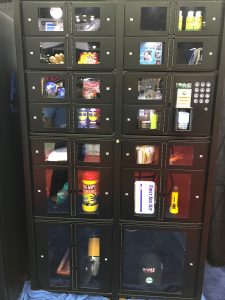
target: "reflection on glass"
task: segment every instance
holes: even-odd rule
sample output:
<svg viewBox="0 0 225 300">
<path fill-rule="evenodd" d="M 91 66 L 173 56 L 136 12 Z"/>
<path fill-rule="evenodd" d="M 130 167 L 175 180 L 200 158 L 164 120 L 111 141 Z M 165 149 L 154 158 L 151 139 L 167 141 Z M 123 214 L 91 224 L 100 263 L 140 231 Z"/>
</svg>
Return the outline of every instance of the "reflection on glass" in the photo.
<svg viewBox="0 0 225 300">
<path fill-rule="evenodd" d="M 161 65 L 163 62 L 163 43 L 161 42 L 141 42 L 140 45 L 140 56 L 139 61 L 140 65 Z"/>
<path fill-rule="evenodd" d="M 131 229 L 128 228 L 123 231 L 123 273 L 122 283 L 123 289 L 145 291 L 175 293 L 182 293 L 183 289 L 183 280 L 184 264 L 186 252 L 186 233 L 175 230 L 166 230 L 168 229 L 159 230 L 151 228 L 136 229 L 132 227 Z"/>
<path fill-rule="evenodd" d="M 78 187 L 78 194 L 79 212 L 82 213 L 88 214 L 89 213 L 94 214 L 98 214 L 99 212 L 100 184 L 100 171 L 87 170 L 81 171 L 80 169 L 77 173 Z"/>
<path fill-rule="evenodd" d="M 202 63 L 203 61 L 203 51 L 204 51 L 202 42 L 178 42 L 177 47 L 177 64 L 197 65 Z"/>
<path fill-rule="evenodd" d="M 47 168 L 45 172 L 46 191 L 47 201 L 48 213 L 67 213 L 68 211 L 69 202 L 68 191 L 68 173 L 67 169 L 65 169 Z"/>
<path fill-rule="evenodd" d="M 85 128 L 96 129 L 100 128 L 100 109 L 98 108 L 79 108 L 78 110 L 77 108 L 78 124 L 78 128 Z"/>
<path fill-rule="evenodd" d="M 50 282 L 50 286 L 58 287 L 59 286 L 70 286 L 71 282 L 70 277 L 70 247 L 69 249 L 70 242 L 69 225 L 64 225 L 48 224 L 48 242 L 49 260 Z"/>
<path fill-rule="evenodd" d="M 43 118 L 43 122 L 44 128 L 66 128 L 67 124 L 67 120 L 66 113 L 67 112 L 65 107 L 44 107 L 42 108 Z"/>
<path fill-rule="evenodd" d="M 135 172 L 134 177 L 135 177 L 134 186 L 134 210 L 135 214 L 155 215 L 156 211 L 155 210 L 155 206 L 157 199 L 157 189 L 158 177 L 157 173 L 143 172 L 139 171 L 141 172 Z"/>
<path fill-rule="evenodd" d="M 40 42 L 40 61 L 41 63 L 52 64 L 64 64 L 64 43 L 60 42 Z"/>
<path fill-rule="evenodd" d="M 63 12 L 62 8 L 58 7 L 50 7 L 52 8 L 47 7 L 45 8 L 38 8 L 38 25 L 39 31 L 62 31 L 64 30 L 63 19 Z"/>
<path fill-rule="evenodd" d="M 178 25 L 178 31 L 201 31 L 205 29 L 206 12 L 204 7 L 181 7 L 179 12 Z"/>
<path fill-rule="evenodd" d="M 79 64 L 99 64 L 100 62 L 100 42 L 77 42 L 75 43 L 76 51 L 76 63 Z"/>
<path fill-rule="evenodd" d="M 55 98 L 64 99 L 65 97 L 65 81 L 63 78 L 54 76 L 48 76 L 44 77 L 41 77 L 41 88 L 42 96 L 44 97 L 51 98 Z"/>
<path fill-rule="evenodd" d="M 96 99 L 100 98 L 100 79 L 98 78 L 88 78 L 78 77 L 76 83 L 76 95 L 78 98 L 89 99 Z"/>
<path fill-rule="evenodd" d="M 138 111 L 137 118 L 138 122 L 137 123 L 137 129 L 143 129 L 158 130 L 160 129 L 160 125 L 159 121 L 160 117 L 160 112 L 159 110 L 151 109 L 139 109 Z"/>
<path fill-rule="evenodd" d="M 141 30 L 158 31 L 166 31 L 167 15 L 167 8 L 165 7 L 142 7 L 141 10 Z"/>
<path fill-rule="evenodd" d="M 91 288 L 95 288 L 95 289 L 100 287 L 100 273 L 101 265 L 100 261 L 101 251 L 101 239 L 100 228 L 93 226 L 80 226 L 78 234 L 78 265 L 79 281 L 78 283 L 79 287 Z"/>
<path fill-rule="evenodd" d="M 167 195 L 166 216 L 170 218 L 188 218 L 189 214 L 191 183 L 192 183 L 191 174 L 173 173 L 169 173 L 167 176 Z"/>
<path fill-rule="evenodd" d="M 45 142 L 44 144 L 45 162 L 63 162 L 67 161 L 68 157 L 67 148 L 67 144 L 66 142 L 62 142 L 52 143 Z"/>
<path fill-rule="evenodd" d="M 162 99 L 163 83 L 164 85 L 163 79 L 159 78 L 139 78 L 138 81 L 138 100 L 162 100 Z"/>
<path fill-rule="evenodd" d="M 80 143 L 79 142 L 77 150 L 78 152 L 78 160 L 79 162 L 99 163 L 100 161 L 100 144 L 99 144 Z"/>
<path fill-rule="evenodd" d="M 145 164 L 157 165 L 159 162 L 159 148 L 158 146 L 150 145 L 139 145 L 135 147 L 136 155 L 136 164 L 141 164 L 147 165 Z"/>
<path fill-rule="evenodd" d="M 172 145 L 174 146 L 170 146 L 169 151 L 169 165 L 174 166 L 193 166 L 194 154 L 194 147 L 192 146 L 176 146 Z"/>
<path fill-rule="evenodd" d="M 98 7 L 86 7 L 82 8 L 75 8 L 75 30 L 78 31 L 98 31 L 100 28 L 100 8 Z"/>
</svg>

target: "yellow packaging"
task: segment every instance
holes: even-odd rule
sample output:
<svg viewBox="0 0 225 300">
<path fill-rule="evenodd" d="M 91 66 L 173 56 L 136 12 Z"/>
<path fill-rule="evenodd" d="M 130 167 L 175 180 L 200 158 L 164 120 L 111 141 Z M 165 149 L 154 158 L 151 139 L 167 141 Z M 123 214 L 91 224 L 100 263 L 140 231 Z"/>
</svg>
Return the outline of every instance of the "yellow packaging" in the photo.
<svg viewBox="0 0 225 300">
<path fill-rule="evenodd" d="M 201 11 L 197 11 L 196 14 L 194 22 L 194 29 L 195 31 L 199 31 L 202 30 L 203 20 L 202 16 L 202 12 Z"/>
<path fill-rule="evenodd" d="M 189 10 L 188 15 L 186 18 L 186 25 L 185 30 L 188 31 L 193 31 L 194 29 L 194 21 L 195 23 L 194 11 L 190 11 Z"/>
<path fill-rule="evenodd" d="M 178 202 L 178 191 L 172 191 L 171 196 L 171 201 L 169 211 L 172 214 L 177 214 L 179 213 Z"/>
</svg>

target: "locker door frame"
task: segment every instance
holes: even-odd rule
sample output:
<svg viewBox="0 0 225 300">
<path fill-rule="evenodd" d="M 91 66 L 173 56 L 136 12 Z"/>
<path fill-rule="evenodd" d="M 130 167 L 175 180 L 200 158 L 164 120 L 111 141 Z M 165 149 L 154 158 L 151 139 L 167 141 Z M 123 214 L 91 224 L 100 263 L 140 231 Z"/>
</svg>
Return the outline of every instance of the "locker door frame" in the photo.
<svg viewBox="0 0 225 300">
<path fill-rule="evenodd" d="M 84 36 L 91 37 L 110 36 L 114 36 L 116 32 L 116 6 L 114 2 L 108 2 L 108 3 L 99 1 L 95 1 L 95 2 L 90 1 L 84 2 L 80 1 L 74 2 L 74 1 L 71 3 L 70 12 L 72 23 L 71 27 L 72 29 L 72 35 L 75 37 L 86 37 Z M 76 31 L 75 28 L 75 8 L 92 8 L 95 7 L 99 7 L 100 11 L 100 29 L 96 31 Z M 104 19 L 102 19 L 102 14 L 104 17 Z"/>
<path fill-rule="evenodd" d="M 99 289 L 95 288 L 80 287 L 79 284 L 79 279 L 77 281 L 77 290 L 81 292 L 89 292 L 91 291 L 96 293 L 96 289 L 99 293 L 107 293 L 107 294 L 111 293 L 112 287 L 112 279 L 113 275 L 111 271 L 113 268 L 113 253 L 112 249 L 113 241 L 112 239 L 113 227 L 111 224 L 105 224 L 101 221 L 97 222 L 93 223 L 89 222 L 82 223 L 80 222 L 74 225 L 74 229 L 76 238 L 76 257 L 73 259 L 76 261 L 77 269 L 77 278 L 79 278 L 79 263 L 78 260 L 79 256 L 78 252 L 79 246 L 79 228 L 86 227 L 90 227 L 99 228 L 101 233 L 102 232 L 104 233 L 102 234 L 100 233 L 103 237 L 101 241 L 100 242 L 100 267 L 104 266 L 102 273 L 100 268 L 101 278 L 105 281 L 108 275 L 109 275 L 107 282 L 105 287 L 101 286 Z"/>
<path fill-rule="evenodd" d="M 113 215 L 113 208 L 114 202 L 113 204 L 114 188 L 114 183 L 113 179 L 114 173 L 113 167 L 104 167 L 98 166 L 100 167 L 92 166 L 78 166 L 76 165 L 73 171 L 72 170 L 74 181 L 74 194 L 75 204 L 74 202 L 75 209 L 75 213 L 76 217 L 86 219 L 96 220 L 103 219 L 101 220 L 108 219 L 112 219 Z M 105 205 L 101 205 L 101 203 L 99 203 L 99 213 L 95 214 L 96 213 L 80 212 L 79 211 L 79 203 L 78 199 L 79 197 L 78 192 L 79 194 L 78 185 L 78 174 L 77 176 L 78 171 L 99 171 L 100 173 L 100 202 L 105 202 Z M 107 180 L 110 177 L 111 181 Z M 107 176 L 107 174 L 110 175 L 110 176 Z M 82 197 L 82 194 L 79 196 Z"/>
<path fill-rule="evenodd" d="M 167 168 L 164 173 L 164 182 L 162 185 L 162 190 L 164 190 L 164 195 L 162 203 L 162 210 L 163 214 L 162 215 L 163 221 L 167 222 L 171 222 L 178 223 L 176 222 L 185 223 L 201 223 L 203 218 L 204 204 L 205 191 L 206 173 L 204 170 L 190 170 L 179 168 L 181 169 L 173 169 Z M 170 200 L 170 195 L 167 190 L 167 177 L 169 173 L 176 174 L 190 174 L 191 176 L 190 192 L 189 197 L 189 201 L 188 218 L 171 218 L 166 216 L 166 202 Z M 179 204 L 179 197 L 178 202 Z"/>
<path fill-rule="evenodd" d="M 87 71 L 80 73 L 74 73 L 73 71 L 72 80 L 72 90 L 71 95 L 72 93 L 72 98 L 76 103 L 85 104 L 90 104 L 90 102 L 94 104 L 114 104 L 115 102 L 115 77 L 113 73 L 92 72 L 85 72 Z M 86 78 L 88 77 L 95 78 L 99 78 L 100 80 L 100 96 L 98 100 L 98 98 L 92 99 L 88 99 L 82 98 L 84 97 L 78 98 L 76 95 L 76 79 L 81 78 Z"/>
<path fill-rule="evenodd" d="M 190 37 L 182 37 L 178 36 L 173 39 L 173 48 L 172 65 L 172 69 L 178 71 L 182 70 L 186 72 L 191 71 L 213 71 L 217 69 L 218 63 L 219 52 L 220 44 L 220 38 L 221 37 L 217 36 Z M 203 44 L 203 63 L 195 65 L 183 64 L 178 64 L 176 61 L 178 52 L 177 47 L 180 42 L 182 43 L 186 43 L 191 42 L 189 43 L 202 42 Z M 205 61 L 208 59 L 208 62 Z"/>
<path fill-rule="evenodd" d="M 30 148 L 32 164 L 35 165 L 57 165 L 66 166 L 71 164 L 71 142 L 70 140 L 65 138 L 66 137 L 60 138 L 51 138 L 53 137 L 48 138 L 38 137 L 39 138 L 31 136 L 29 140 L 30 142 Z M 47 143 L 63 143 L 67 144 L 67 161 L 45 161 L 45 153 L 44 144 Z"/>
<path fill-rule="evenodd" d="M 50 103 L 42 104 L 36 103 L 32 103 L 28 105 L 29 111 L 29 123 L 30 131 L 32 132 L 45 133 L 67 133 L 71 130 L 72 126 L 71 125 L 72 121 L 70 117 L 71 116 L 70 105 L 66 103 L 64 104 L 48 104 Z M 59 107 L 66 108 L 67 110 L 66 114 L 67 118 L 67 126 L 64 128 L 56 128 L 52 127 L 48 128 L 44 128 L 42 120 L 43 120 L 43 115 L 42 108 L 44 108 L 45 107 L 50 107 L 54 108 L 55 107 Z"/>
<path fill-rule="evenodd" d="M 180 1 L 175 4 L 174 33 L 177 36 L 203 36 L 216 35 L 220 35 L 222 30 L 223 10 L 223 2 L 221 1 Z M 206 25 L 206 29 L 205 30 L 197 31 L 178 31 L 178 27 L 179 11 L 181 7 L 205 7 L 206 18 L 205 21 Z M 218 20 L 216 24 L 215 23 L 216 20 Z M 183 21 L 184 23 L 184 18 Z"/>
<path fill-rule="evenodd" d="M 158 73 L 146 72 L 148 73 L 139 72 L 133 73 L 135 72 L 128 72 L 123 75 L 123 104 L 135 104 L 140 105 L 144 104 L 149 105 L 163 105 L 168 101 L 169 97 L 169 91 L 170 77 L 168 74 L 162 73 Z M 162 92 L 163 97 L 162 100 L 138 100 L 138 90 L 137 86 L 138 82 L 138 77 L 141 78 L 156 78 L 163 79 L 164 82 L 163 87 L 163 94 Z M 134 88 L 135 84 L 136 82 L 136 89 Z M 137 97 L 134 96 L 137 94 Z"/>
<path fill-rule="evenodd" d="M 58 70 L 65 69 L 69 66 L 68 47 L 69 42 L 68 38 L 60 37 L 54 37 L 50 36 L 52 37 L 25 37 L 25 44 L 26 68 L 29 69 L 43 69 L 47 71 L 48 70 Z M 55 64 L 41 63 L 40 58 L 40 42 L 60 42 L 64 44 L 64 64 Z"/>
<path fill-rule="evenodd" d="M 147 70 L 148 72 L 155 71 L 159 71 L 165 70 L 166 72 L 169 62 L 170 59 L 169 54 L 169 49 L 171 46 L 171 41 L 169 37 L 158 37 L 160 38 L 154 37 L 124 37 L 124 70 L 146 71 Z M 140 54 L 140 43 L 144 43 L 145 42 L 162 42 L 165 47 L 164 46 L 163 59 L 163 63 L 160 65 L 149 65 L 151 64 L 145 65 L 139 64 Z M 129 58 L 132 57 L 132 59 Z"/>
<path fill-rule="evenodd" d="M 106 139 L 102 139 L 96 138 L 95 140 L 92 136 L 87 138 L 77 138 L 74 143 L 75 143 L 74 147 L 75 151 L 75 156 L 73 159 L 74 163 L 77 167 L 84 166 L 103 167 L 113 167 L 114 159 L 114 149 L 113 140 Z M 93 162 L 83 162 L 78 160 L 78 153 L 79 155 L 78 148 L 78 144 L 100 144 L 100 162 L 97 163 Z"/>
<path fill-rule="evenodd" d="M 22 11 L 24 20 L 23 21 L 23 27 L 24 35 L 27 36 L 43 36 L 41 37 L 48 36 L 66 36 L 68 33 L 68 29 L 69 25 L 67 22 L 67 3 L 63 2 L 53 1 L 55 2 L 29 1 L 25 1 L 23 2 L 22 3 Z M 38 30 L 38 8 L 46 8 L 50 7 L 59 7 L 63 9 L 63 26 L 64 30 L 62 31 L 42 31 Z M 34 23 L 34 22 L 36 22 L 36 28 Z M 27 20 L 24 19 L 27 18 Z"/>
<path fill-rule="evenodd" d="M 37 102 L 53 103 L 51 102 L 62 103 L 69 102 L 70 100 L 70 92 L 69 75 L 67 72 L 63 71 L 62 72 L 50 71 L 43 72 L 39 71 L 32 72 L 27 70 L 26 74 L 27 92 L 27 96 L 28 102 L 39 103 Z M 41 87 L 41 78 L 44 77 L 48 77 L 49 75 L 49 77 L 54 76 L 62 78 L 65 82 L 65 97 L 63 98 L 55 98 L 57 97 L 50 98 L 42 96 Z"/>
<path fill-rule="evenodd" d="M 149 2 L 145 0 L 145 1 L 130 2 L 126 1 L 124 2 L 125 4 L 125 14 L 124 19 L 125 27 L 125 31 L 124 35 L 128 37 L 147 36 L 147 37 L 154 36 L 160 37 L 161 36 L 165 36 L 169 35 L 171 30 L 170 26 L 171 22 L 171 18 L 172 10 L 171 3 L 166 1 L 159 1 L 161 2 L 153 1 Z M 144 30 L 138 29 L 138 25 L 140 29 L 141 19 L 141 8 L 144 8 L 142 7 L 158 8 L 165 7 L 167 8 L 166 21 L 166 30 L 164 31 L 158 31 Z"/>
<path fill-rule="evenodd" d="M 72 282 L 73 274 L 72 262 L 73 264 L 72 255 L 72 247 L 73 243 L 71 239 L 71 233 L 72 227 L 70 223 L 65 223 L 67 222 L 60 223 L 54 222 L 49 222 L 43 223 L 39 222 L 35 222 L 34 227 L 35 225 L 36 241 L 35 239 L 36 248 L 35 246 L 36 252 L 36 256 L 37 278 L 37 286 L 40 288 L 59 291 L 62 290 L 68 291 L 68 289 L 72 290 Z M 70 286 L 64 287 L 51 286 L 50 283 L 49 254 L 48 251 L 49 250 L 48 245 L 48 230 L 46 230 L 48 225 L 58 225 L 69 226 L 68 231 L 69 229 L 69 237 L 70 257 Z"/>
<path fill-rule="evenodd" d="M 144 225 L 139 223 L 136 226 L 132 224 L 122 224 L 120 229 L 121 235 L 121 249 L 123 249 L 120 253 L 121 270 L 123 267 L 123 263 L 124 245 L 124 230 L 127 229 L 135 230 L 138 229 L 143 229 L 160 230 L 177 231 L 186 233 L 186 249 L 184 258 L 183 275 L 183 286 L 182 293 L 173 293 L 174 297 L 194 298 L 196 293 L 196 282 L 198 274 L 198 268 L 200 252 L 200 245 L 202 232 L 200 228 L 196 227 L 191 228 L 186 226 L 180 227 L 174 227 L 167 225 Z M 124 294 L 130 294 L 135 295 L 139 297 L 141 296 L 146 297 L 146 294 L 151 297 L 152 296 L 156 297 L 165 296 L 171 297 L 171 292 L 166 292 L 142 291 L 123 289 L 122 285 L 123 273 L 123 269 L 120 274 L 120 278 L 119 293 Z"/>
<path fill-rule="evenodd" d="M 113 70 L 115 67 L 116 58 L 115 49 L 115 37 L 98 37 L 95 36 L 91 37 L 73 37 L 71 40 L 72 66 L 73 70 L 97 70 Z M 76 61 L 76 42 L 86 43 L 95 42 L 99 42 L 100 44 L 100 63 L 98 64 L 78 64 Z"/>
</svg>

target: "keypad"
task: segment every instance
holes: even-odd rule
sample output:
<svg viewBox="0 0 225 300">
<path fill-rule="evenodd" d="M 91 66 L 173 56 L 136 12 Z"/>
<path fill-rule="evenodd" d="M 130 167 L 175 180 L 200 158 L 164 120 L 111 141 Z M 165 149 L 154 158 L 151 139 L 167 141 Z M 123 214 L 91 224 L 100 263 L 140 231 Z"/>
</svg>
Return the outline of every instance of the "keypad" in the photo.
<svg viewBox="0 0 225 300">
<path fill-rule="evenodd" d="M 194 96 L 193 102 L 196 104 L 208 104 L 210 101 L 210 96 L 211 88 L 210 88 L 212 84 L 210 83 L 212 82 L 207 82 L 201 81 L 203 82 L 195 82 L 194 87 L 194 93 L 193 98 Z"/>
</svg>

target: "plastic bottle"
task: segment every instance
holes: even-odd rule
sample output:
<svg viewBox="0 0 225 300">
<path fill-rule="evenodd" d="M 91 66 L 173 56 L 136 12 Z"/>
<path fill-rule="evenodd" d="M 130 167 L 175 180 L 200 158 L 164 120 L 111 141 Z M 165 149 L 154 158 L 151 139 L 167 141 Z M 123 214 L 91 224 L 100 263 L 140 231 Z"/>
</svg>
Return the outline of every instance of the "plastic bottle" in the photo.
<svg viewBox="0 0 225 300">
<path fill-rule="evenodd" d="M 199 31 L 202 30 L 203 20 L 202 15 L 202 11 L 197 11 L 195 16 L 194 25 L 194 29 L 195 31 Z"/>
<path fill-rule="evenodd" d="M 186 25 L 185 30 L 188 31 L 193 31 L 194 29 L 194 21 L 195 23 L 194 11 L 188 11 L 188 14 L 186 18 Z"/>
<path fill-rule="evenodd" d="M 179 13 L 178 26 L 178 31 L 182 31 L 183 19 L 182 11 L 180 9 Z"/>
<path fill-rule="evenodd" d="M 150 129 L 157 129 L 158 117 L 158 115 L 156 111 L 154 109 L 151 113 L 150 118 Z"/>
</svg>

